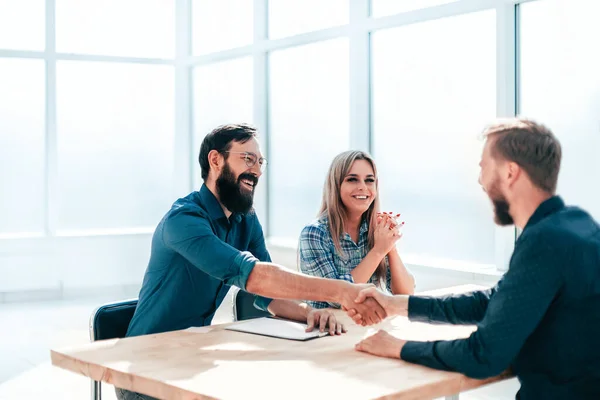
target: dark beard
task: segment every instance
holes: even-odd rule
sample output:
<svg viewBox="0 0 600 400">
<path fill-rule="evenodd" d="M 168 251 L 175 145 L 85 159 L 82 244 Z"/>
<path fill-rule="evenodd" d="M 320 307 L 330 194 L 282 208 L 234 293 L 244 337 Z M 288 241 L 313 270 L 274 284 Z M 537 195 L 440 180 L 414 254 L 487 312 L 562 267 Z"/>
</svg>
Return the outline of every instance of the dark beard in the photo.
<svg viewBox="0 0 600 400">
<path fill-rule="evenodd" d="M 513 225 L 514 221 L 512 217 L 509 212 L 510 205 L 494 184 L 488 192 L 488 196 L 492 202 L 494 209 L 494 220 L 498 225 L 502 226 L 506 226 Z"/>
<path fill-rule="evenodd" d="M 254 188 L 250 191 L 241 188 L 241 180 L 244 179 L 251 181 L 256 185 L 258 179 L 253 174 L 241 173 L 237 180 L 236 180 L 227 162 L 225 165 L 219 177 L 216 181 L 216 185 L 217 193 L 221 202 L 227 209 L 233 213 L 238 213 L 245 214 L 252 210 L 253 204 Z"/>
<path fill-rule="evenodd" d="M 498 225 L 502 226 L 506 226 L 513 225 L 514 221 L 512 217 L 509 212 L 509 204 L 503 199 L 492 200 L 494 207 L 494 213 L 495 215 L 494 220 Z"/>
</svg>

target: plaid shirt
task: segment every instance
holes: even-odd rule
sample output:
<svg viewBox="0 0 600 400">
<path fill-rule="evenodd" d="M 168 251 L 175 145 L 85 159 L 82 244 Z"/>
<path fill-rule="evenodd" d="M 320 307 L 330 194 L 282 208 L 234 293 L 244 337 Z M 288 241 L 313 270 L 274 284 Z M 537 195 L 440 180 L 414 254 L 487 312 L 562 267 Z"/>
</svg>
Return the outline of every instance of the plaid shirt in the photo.
<svg viewBox="0 0 600 400">
<path fill-rule="evenodd" d="M 344 254 L 340 255 L 335 248 L 330 231 L 327 217 L 323 217 L 307 225 L 301 232 L 299 244 L 299 258 L 300 270 L 306 274 L 319 277 L 344 280 L 354 283 L 351 272 L 362 260 L 368 254 L 368 222 L 364 220 L 360 227 L 358 245 L 353 241 L 348 233 L 344 233 L 340 240 L 340 244 Z M 315 308 L 325 308 L 329 307 L 340 308 L 339 304 L 335 303 L 308 301 L 309 305 Z M 391 292 L 391 275 L 388 267 L 386 277 L 386 289 Z M 377 274 L 373 274 L 367 283 L 378 284 Z"/>
</svg>

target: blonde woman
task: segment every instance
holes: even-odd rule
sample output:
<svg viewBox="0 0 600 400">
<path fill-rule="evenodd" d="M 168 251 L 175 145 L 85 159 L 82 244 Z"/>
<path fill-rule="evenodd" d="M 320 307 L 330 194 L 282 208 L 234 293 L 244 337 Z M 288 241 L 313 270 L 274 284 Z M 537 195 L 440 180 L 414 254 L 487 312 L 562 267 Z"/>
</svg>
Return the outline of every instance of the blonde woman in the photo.
<svg viewBox="0 0 600 400">
<path fill-rule="evenodd" d="M 356 283 L 371 283 L 393 294 L 413 294 L 415 285 L 413 276 L 406 269 L 398 253 L 395 245 L 401 236 L 399 231 L 400 225 L 391 213 L 379 213 L 378 184 L 376 167 L 373 160 L 367 153 L 360 151 L 347 151 L 336 156 L 331 165 L 325 182 L 322 203 L 317 220 L 304 227 L 300 235 L 299 248 L 299 266 L 303 273 L 320 277 L 345 280 Z M 308 302 L 315 308 L 339 307 L 338 303 Z"/>
</svg>

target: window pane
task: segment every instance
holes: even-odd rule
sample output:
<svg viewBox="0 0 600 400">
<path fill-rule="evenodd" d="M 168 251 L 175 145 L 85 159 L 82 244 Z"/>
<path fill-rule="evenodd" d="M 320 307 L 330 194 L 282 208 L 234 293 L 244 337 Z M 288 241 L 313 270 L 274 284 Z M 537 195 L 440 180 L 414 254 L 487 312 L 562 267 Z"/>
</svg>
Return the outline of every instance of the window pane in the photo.
<svg viewBox="0 0 600 400">
<path fill-rule="evenodd" d="M 279 38 L 317 30 L 348 24 L 349 20 L 349 0 L 269 0 L 269 38 Z"/>
<path fill-rule="evenodd" d="M 192 5 L 193 43 L 193 53 L 197 55 L 220 51 L 252 44 L 253 40 L 253 1 L 243 0 L 195 0 Z"/>
<path fill-rule="evenodd" d="M 349 62 L 348 43 L 346 39 L 338 39 L 274 52 L 270 59 L 271 86 L 270 107 L 270 167 L 269 171 L 271 236 L 297 238 L 303 226 L 315 218 L 320 204 L 323 185 L 329 165 L 335 155 L 349 148 Z"/>
<path fill-rule="evenodd" d="M 45 47 L 45 0 L 0 0 L 0 49 L 29 50 L 43 51 Z"/>
<path fill-rule="evenodd" d="M 137 57 L 174 58 L 175 26 L 174 0 L 104 0 L 100 1 L 84 0 L 56 0 L 56 44 L 58 52 Z"/>
<path fill-rule="evenodd" d="M 597 16 L 600 11 L 600 3 L 580 0 L 564 1 L 547 0 L 542 2 L 534 2 L 521 5 L 521 80 L 521 114 L 534 119 L 548 126 L 558 137 L 563 148 L 563 157 L 558 187 L 558 191 L 568 203 L 579 205 L 591 213 L 595 218 L 600 219 L 600 188 L 597 183 L 600 179 L 600 161 L 597 155 L 600 145 L 600 54 L 597 50 L 600 27 L 597 22 Z"/>
<path fill-rule="evenodd" d="M 487 198 L 478 184 L 479 164 L 482 146 L 477 137 L 486 124 L 495 117 L 496 107 L 495 11 L 486 11 L 376 32 L 373 36 L 373 61 L 374 155 L 379 166 L 382 206 L 384 210 L 401 213 L 406 223 L 401 245 L 405 252 L 426 257 L 451 259 L 490 264 L 494 263 L 494 229 L 492 209 Z"/>
<path fill-rule="evenodd" d="M 195 141 L 194 150 L 197 154 L 204 136 L 216 127 L 223 124 L 244 122 L 253 124 L 253 61 L 251 57 L 238 59 L 201 66 L 194 69 L 194 115 Z M 194 166 L 195 187 L 198 188 L 202 182 L 199 166 L 196 162 Z"/>
<path fill-rule="evenodd" d="M 44 174 L 45 156 L 45 68 L 43 60 L 0 59 L 0 222 L 0 233 L 11 233 L 40 232 L 44 230 L 45 178 Z"/>
<path fill-rule="evenodd" d="M 380 0 L 372 0 L 372 16 L 379 17 L 397 14 L 405 12 L 412 11 L 444 4 L 456 2 L 458 0 Z"/>
<path fill-rule="evenodd" d="M 173 165 L 174 95 L 174 76 L 172 67 L 166 66 L 65 61 L 57 64 L 57 100 L 59 200 L 59 229 L 64 230 L 125 228 L 155 226 L 173 200 L 171 188 Z"/>
</svg>

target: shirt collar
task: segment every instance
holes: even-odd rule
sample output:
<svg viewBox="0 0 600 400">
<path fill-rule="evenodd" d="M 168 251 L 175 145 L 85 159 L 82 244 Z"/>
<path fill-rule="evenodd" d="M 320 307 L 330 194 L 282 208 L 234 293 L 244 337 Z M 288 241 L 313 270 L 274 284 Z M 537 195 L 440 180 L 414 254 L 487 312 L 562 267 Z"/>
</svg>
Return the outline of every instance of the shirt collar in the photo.
<svg viewBox="0 0 600 400">
<path fill-rule="evenodd" d="M 359 238 L 360 238 L 367 233 L 368 233 L 368 221 L 364 218 L 363 217 L 359 230 Z M 328 231 L 329 231 L 328 223 L 329 224 L 328 218 L 326 214 L 322 215 L 318 218 L 318 219 L 320 223 L 326 226 Z M 350 235 L 346 232 L 345 231 L 342 235 L 341 239 L 347 238 L 351 240 Z"/>
<path fill-rule="evenodd" d="M 368 233 L 368 221 L 365 219 L 363 219 L 359 228 L 359 243 L 356 244 L 358 244 L 364 239 L 362 238 L 366 238 Z M 342 236 L 342 239 L 352 240 L 350 235 L 346 232 L 344 232 Z"/>
<path fill-rule="evenodd" d="M 565 207 L 565 204 L 561 197 L 556 195 L 541 203 L 536 210 L 529 219 L 524 228 L 526 228 L 537 223 L 546 217 L 559 211 Z"/>
<path fill-rule="evenodd" d="M 208 188 L 204 183 L 199 192 L 200 199 L 202 203 L 208 212 L 209 216 L 212 220 L 227 219 L 225 214 L 221 205 L 215 196 Z M 230 221 L 234 221 L 237 223 L 241 222 L 242 216 L 237 213 L 233 213 L 230 218 Z"/>
<path fill-rule="evenodd" d="M 362 235 L 368 232 L 368 221 L 364 217 L 363 220 L 359 229 L 359 235 L 363 236 Z"/>
</svg>

